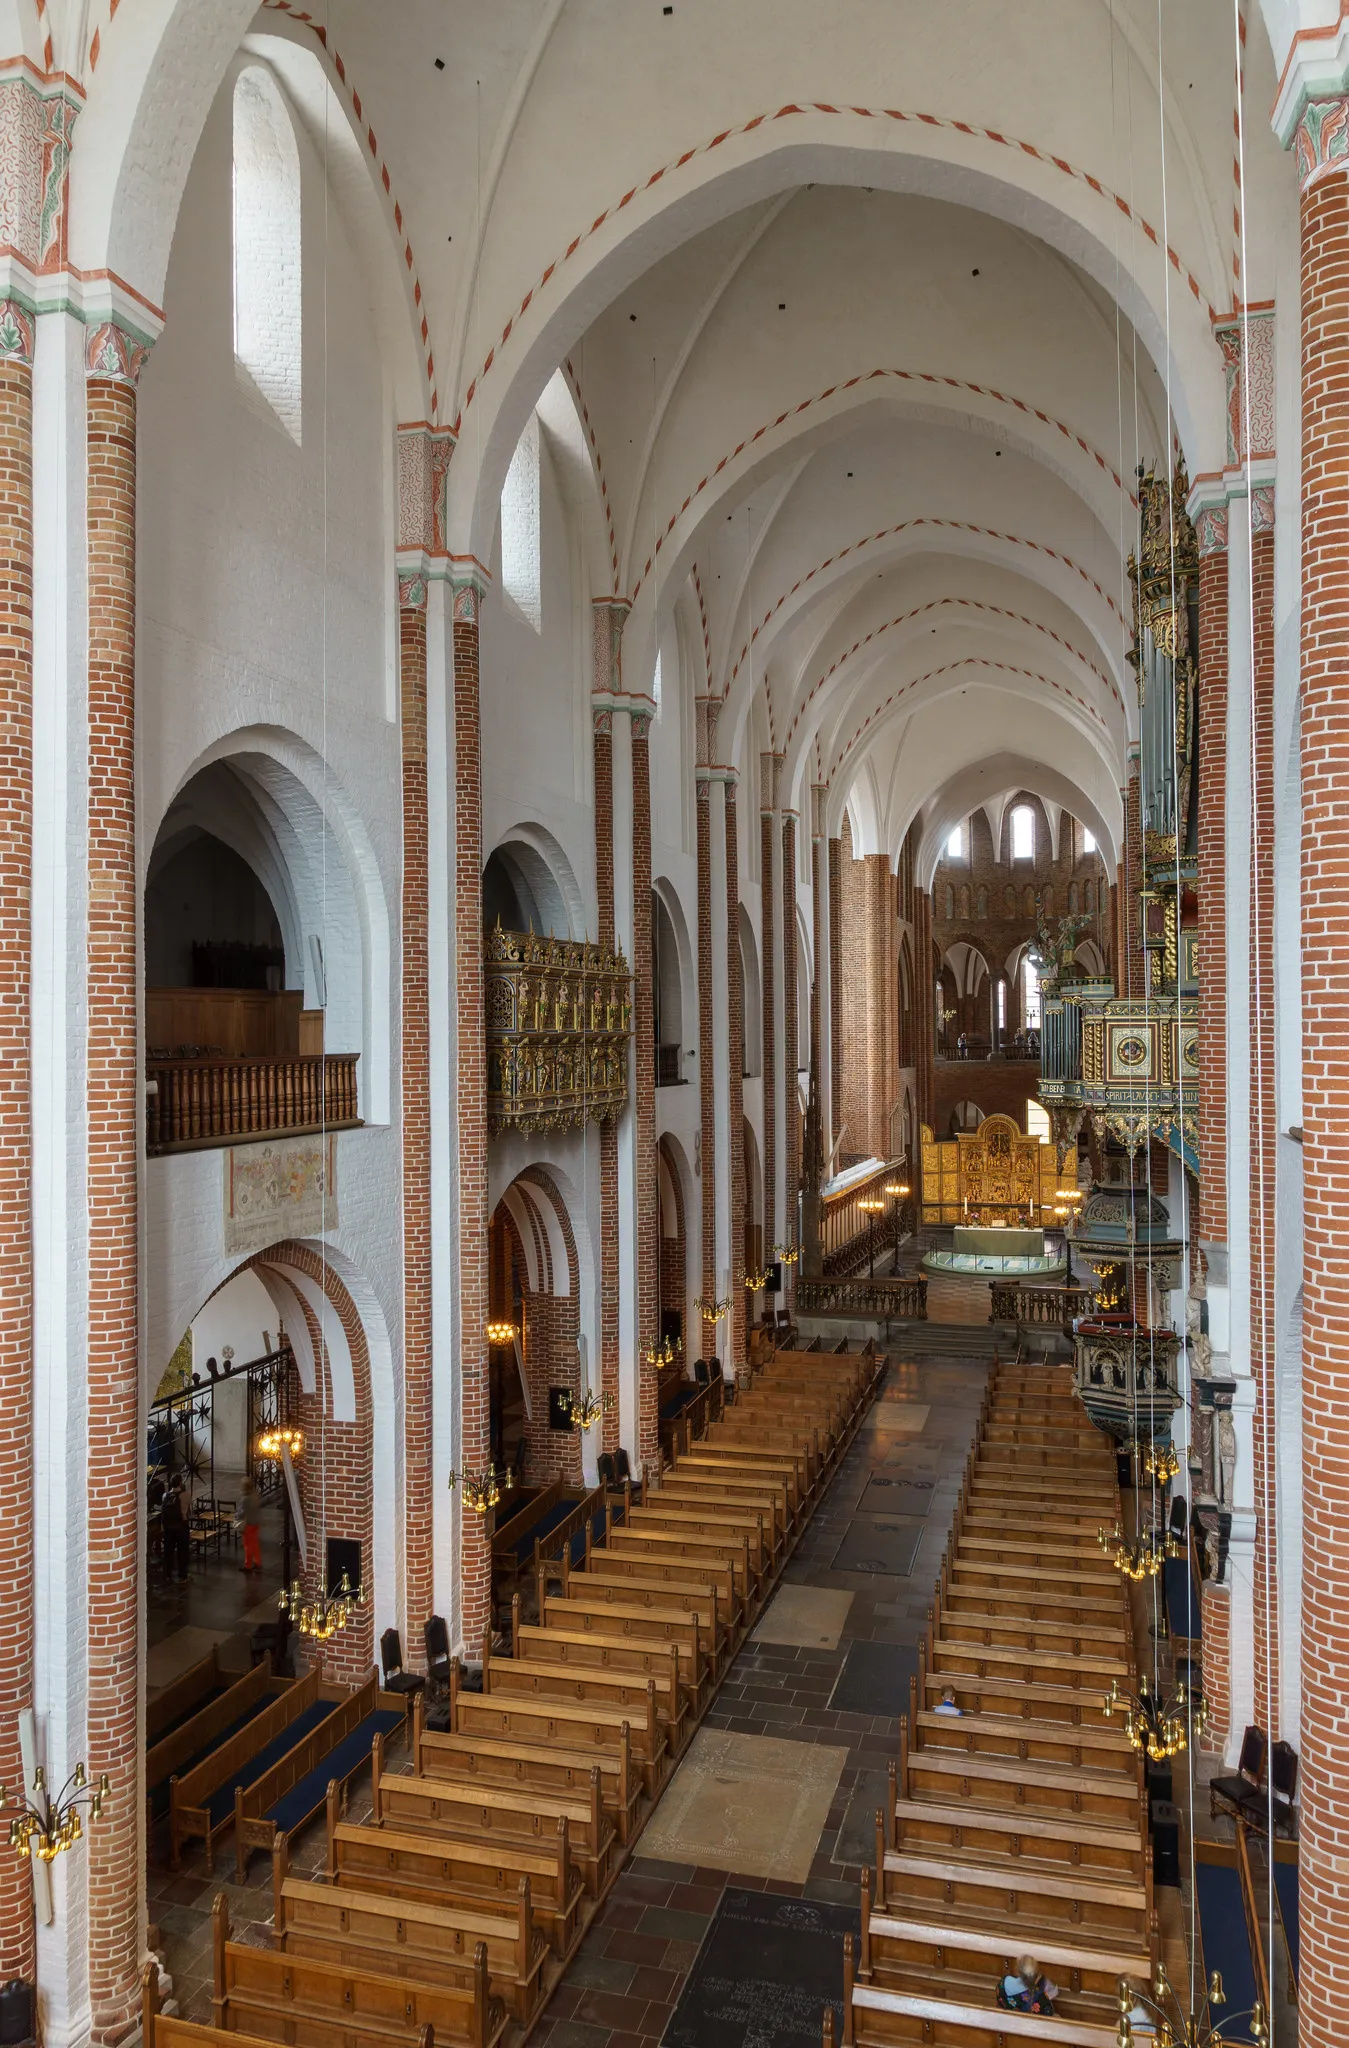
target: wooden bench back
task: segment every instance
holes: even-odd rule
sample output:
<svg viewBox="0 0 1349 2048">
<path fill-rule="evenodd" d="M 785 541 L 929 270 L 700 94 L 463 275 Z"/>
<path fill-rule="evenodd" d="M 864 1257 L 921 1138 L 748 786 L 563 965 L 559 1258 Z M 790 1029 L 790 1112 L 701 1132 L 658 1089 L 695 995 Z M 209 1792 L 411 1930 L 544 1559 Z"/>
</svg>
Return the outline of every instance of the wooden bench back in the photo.
<svg viewBox="0 0 1349 2048">
<path fill-rule="evenodd" d="M 272 1678 L 269 1658 L 264 1660 L 148 1750 L 146 1758 L 146 1785 L 162 1784 L 253 1707 L 256 1702 L 272 1694 L 282 1697 L 294 1681 Z"/>
</svg>

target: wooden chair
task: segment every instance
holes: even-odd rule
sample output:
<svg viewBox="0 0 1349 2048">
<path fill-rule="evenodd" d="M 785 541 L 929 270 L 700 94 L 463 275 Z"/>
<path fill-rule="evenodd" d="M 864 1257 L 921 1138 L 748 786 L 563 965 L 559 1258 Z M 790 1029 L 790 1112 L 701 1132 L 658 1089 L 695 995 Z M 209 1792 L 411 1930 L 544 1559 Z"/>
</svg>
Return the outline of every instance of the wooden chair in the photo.
<svg viewBox="0 0 1349 2048">
<path fill-rule="evenodd" d="M 426 1685 L 426 1678 L 420 1674 L 406 1672 L 403 1667 L 400 1635 L 397 1628 L 391 1626 L 382 1633 L 380 1641 L 381 1661 L 383 1672 L 383 1689 L 388 1692 L 406 1696 L 420 1692 Z"/>
<path fill-rule="evenodd" d="M 443 1617 L 432 1615 L 424 1624 L 423 1633 L 427 1667 L 427 1681 L 430 1691 L 448 1692 L 450 1676 L 451 1656 L 447 1625 Z"/>
<path fill-rule="evenodd" d="M 1254 1795 L 1258 1801 L 1264 1778 L 1268 1751 L 1268 1740 L 1264 1731 L 1255 1725 L 1248 1725 L 1244 1731 L 1236 1774 L 1217 1777 L 1210 1782 L 1210 1806 L 1213 1819 L 1225 1812 L 1235 1818 L 1241 1814 L 1247 1800 Z"/>
</svg>

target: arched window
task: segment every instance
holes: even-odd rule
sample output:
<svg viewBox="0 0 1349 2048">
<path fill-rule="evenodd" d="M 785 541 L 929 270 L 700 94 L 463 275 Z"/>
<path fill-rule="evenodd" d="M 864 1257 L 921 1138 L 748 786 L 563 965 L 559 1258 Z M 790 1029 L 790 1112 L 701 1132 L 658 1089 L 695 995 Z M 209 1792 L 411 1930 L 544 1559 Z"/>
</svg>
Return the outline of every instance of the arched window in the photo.
<svg viewBox="0 0 1349 2048">
<path fill-rule="evenodd" d="M 1083 885 L 1083 908 L 1087 914 L 1093 915 L 1095 911 L 1095 892 L 1092 880 L 1087 880 Z"/>
<path fill-rule="evenodd" d="M 1054 913 L 1054 894 L 1052 886 L 1047 886 L 1043 893 L 1043 914 L 1046 920 L 1052 917 Z"/>
<path fill-rule="evenodd" d="M 1094 835 L 1090 830 L 1084 827 L 1082 836 L 1083 842 L 1083 855 L 1093 855 L 1096 851 L 1096 843 Z"/>
<path fill-rule="evenodd" d="M 950 834 L 946 846 L 946 857 L 952 859 L 962 859 L 964 852 L 964 830 L 963 825 L 957 825 Z"/>
<path fill-rule="evenodd" d="M 1011 813 L 1011 850 L 1013 859 L 1033 859 L 1035 855 L 1034 811 L 1029 805 L 1017 805 Z"/>
<path fill-rule="evenodd" d="M 1079 913 L 1079 892 L 1076 882 L 1069 885 L 1068 898 L 1068 914 L 1072 916 Z"/>
<path fill-rule="evenodd" d="M 977 896 L 977 915 L 980 920 L 986 920 L 989 913 L 989 895 L 986 887 L 980 887 Z"/>
<path fill-rule="evenodd" d="M 538 416 L 532 413 L 516 447 L 500 500 L 502 580 L 504 590 L 537 633 L 541 630 L 541 576 L 539 430 Z"/>
<path fill-rule="evenodd" d="M 1027 955 L 1023 961 L 1024 1024 L 1028 1030 L 1040 1030 L 1042 1019 L 1040 977 L 1034 961 Z"/>
<path fill-rule="evenodd" d="M 953 920 L 955 913 L 955 900 L 953 887 L 948 883 L 945 892 L 945 917 L 948 922 Z"/>
<path fill-rule="evenodd" d="M 236 370 L 241 380 L 259 394 L 297 445 L 302 441 L 302 302 L 300 166 L 294 131 L 277 86 L 268 71 L 252 65 L 239 74 L 233 100 L 233 321 Z"/>
<path fill-rule="evenodd" d="M 1014 917 L 1016 913 L 1016 892 L 1014 887 L 1010 884 L 1005 887 L 1003 899 L 1005 912 L 1008 917 Z"/>
<path fill-rule="evenodd" d="M 968 885 L 962 885 L 959 896 L 959 912 L 961 920 L 967 922 L 970 917 L 970 891 Z"/>
<path fill-rule="evenodd" d="M 1023 896 L 1023 914 L 1029 918 L 1033 918 L 1035 914 L 1035 893 L 1032 886 L 1026 885 Z"/>
</svg>

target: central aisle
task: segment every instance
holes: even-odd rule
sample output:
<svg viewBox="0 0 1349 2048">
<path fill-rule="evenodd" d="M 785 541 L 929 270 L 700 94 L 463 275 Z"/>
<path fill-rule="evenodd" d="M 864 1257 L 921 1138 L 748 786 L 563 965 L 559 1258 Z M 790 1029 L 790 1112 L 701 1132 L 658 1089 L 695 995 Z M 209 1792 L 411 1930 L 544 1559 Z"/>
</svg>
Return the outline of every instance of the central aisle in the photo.
<svg viewBox="0 0 1349 2048">
<path fill-rule="evenodd" d="M 887 1380 L 786 1571 L 775 1598 L 741 1652 L 532 2039 L 553 2048 L 787 2048 L 818 2043 L 824 1999 L 842 1999 L 841 1933 L 857 1930 L 860 1870 L 874 1858 L 876 1809 L 885 1805 L 887 1765 L 897 1751 L 898 1727 L 989 1369 L 932 1356 L 901 1365 L 893 1355 Z"/>
</svg>

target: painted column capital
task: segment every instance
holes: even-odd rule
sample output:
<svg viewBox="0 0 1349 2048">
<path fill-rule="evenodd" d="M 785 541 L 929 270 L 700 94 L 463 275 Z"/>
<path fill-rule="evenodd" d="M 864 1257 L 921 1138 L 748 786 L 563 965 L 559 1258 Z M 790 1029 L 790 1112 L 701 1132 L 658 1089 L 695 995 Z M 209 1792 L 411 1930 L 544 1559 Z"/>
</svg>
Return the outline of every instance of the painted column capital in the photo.
<svg viewBox="0 0 1349 2048">
<path fill-rule="evenodd" d="M 397 545 L 400 557 L 405 549 L 418 549 L 440 557 L 446 554 L 446 504 L 448 471 L 456 440 L 452 429 L 431 427 L 427 421 L 400 423 L 396 429 Z"/>
<path fill-rule="evenodd" d="M 399 547 L 396 558 L 399 610 L 425 610 L 430 573 L 426 556 L 422 549 Z"/>
<path fill-rule="evenodd" d="M 86 321 L 85 364 L 87 380 L 136 387 L 153 343 L 153 336 L 149 337 L 115 317 Z"/>
<path fill-rule="evenodd" d="M 449 580 L 452 593 L 452 617 L 454 623 L 478 626 L 480 619 L 481 605 L 491 582 L 490 573 L 473 556 L 451 556 Z"/>
<path fill-rule="evenodd" d="M 1195 531 L 1201 558 L 1226 552 L 1228 543 L 1228 495 L 1223 477 L 1215 472 L 1195 478 L 1187 502 L 1187 510 Z"/>
<path fill-rule="evenodd" d="M 32 367 L 35 333 L 35 319 L 31 308 L 15 297 L 7 296 L 0 300 L 0 361 L 20 364 L 28 368 Z"/>
</svg>

